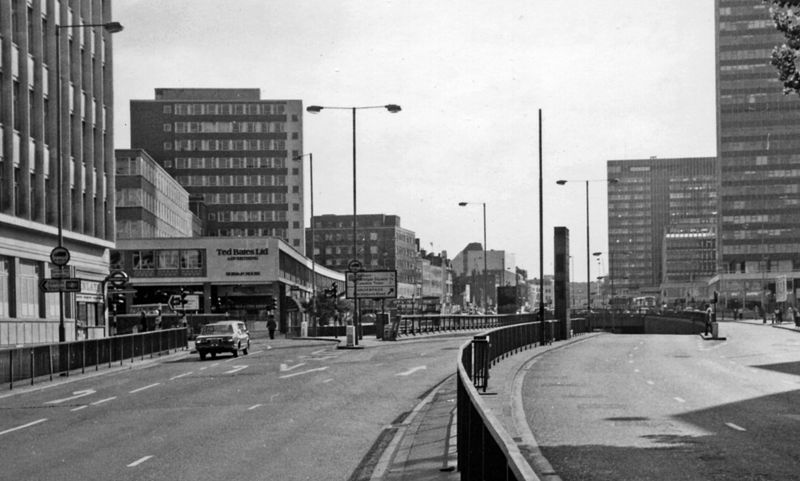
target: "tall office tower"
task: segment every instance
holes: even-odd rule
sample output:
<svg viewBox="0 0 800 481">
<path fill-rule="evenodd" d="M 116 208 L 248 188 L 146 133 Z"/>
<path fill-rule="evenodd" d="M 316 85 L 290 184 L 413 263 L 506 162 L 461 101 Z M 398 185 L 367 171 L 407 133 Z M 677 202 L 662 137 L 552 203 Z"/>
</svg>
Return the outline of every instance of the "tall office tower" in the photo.
<svg viewBox="0 0 800 481">
<path fill-rule="evenodd" d="M 260 89 L 155 89 L 155 100 L 131 100 L 131 147 L 145 150 L 191 194 L 202 194 L 207 208 L 206 219 L 207 236 L 247 237 L 268 236 L 281 238 L 302 253 L 304 246 L 303 159 L 294 160 L 302 153 L 302 102 L 298 100 L 260 100 Z"/>
<path fill-rule="evenodd" d="M 785 39 L 775 30 L 766 5 L 760 1 L 716 0 L 716 62 L 718 153 L 719 158 L 721 213 L 719 220 L 721 239 L 720 272 L 736 274 L 751 285 L 742 284 L 737 290 L 760 291 L 766 273 L 787 272 L 800 268 L 800 158 L 800 99 L 796 94 L 784 95 L 774 67 L 769 64 L 773 46 L 784 43 Z"/>
<path fill-rule="evenodd" d="M 657 294 L 664 279 L 664 250 L 666 236 L 715 236 L 718 206 L 717 192 L 716 158 L 703 158 L 616 160 L 606 162 L 608 179 L 616 178 L 619 182 L 610 182 L 608 188 L 608 222 L 609 234 L 608 275 L 617 295 Z M 715 271 L 713 253 L 710 259 L 695 264 L 691 273 L 686 273 L 688 277 L 712 277 Z"/>
<path fill-rule="evenodd" d="M 104 335 L 103 297 L 99 287 L 108 272 L 108 249 L 114 246 L 114 187 L 112 53 L 111 32 L 100 26 L 111 21 L 111 2 L 107 0 L 0 0 L 0 345 L 58 341 L 62 324 L 65 340 L 86 336 L 98 337 Z M 80 293 L 64 293 L 64 310 L 60 311 L 59 293 L 42 293 L 39 282 L 51 276 L 51 252 L 60 242 L 71 254 L 63 272 L 70 277 L 82 279 Z M 59 208 L 63 209 L 61 233 L 59 237 Z"/>
</svg>

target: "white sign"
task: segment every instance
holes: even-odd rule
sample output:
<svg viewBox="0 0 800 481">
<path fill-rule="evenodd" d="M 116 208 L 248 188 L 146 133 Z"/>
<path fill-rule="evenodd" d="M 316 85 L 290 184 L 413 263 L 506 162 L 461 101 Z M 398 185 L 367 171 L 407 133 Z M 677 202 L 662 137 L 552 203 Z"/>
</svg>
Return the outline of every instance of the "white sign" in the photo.
<svg viewBox="0 0 800 481">
<path fill-rule="evenodd" d="M 395 270 L 389 271 L 363 271 L 355 273 L 346 273 L 346 298 L 355 298 L 355 290 L 357 287 L 357 298 L 397 298 L 397 274 Z"/>
<path fill-rule="evenodd" d="M 787 276 L 781 276 L 776 278 L 776 302 L 787 302 Z"/>
</svg>

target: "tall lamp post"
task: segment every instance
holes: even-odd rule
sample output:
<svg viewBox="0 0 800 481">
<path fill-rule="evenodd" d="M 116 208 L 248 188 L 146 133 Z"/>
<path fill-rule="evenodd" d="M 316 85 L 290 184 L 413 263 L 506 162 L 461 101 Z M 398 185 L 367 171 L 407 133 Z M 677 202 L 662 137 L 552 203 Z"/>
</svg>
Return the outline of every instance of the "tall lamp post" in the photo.
<svg viewBox="0 0 800 481">
<path fill-rule="evenodd" d="M 484 262 L 483 283 L 483 303 L 484 315 L 488 314 L 488 309 L 487 296 L 488 292 L 487 281 L 488 274 L 487 251 L 488 251 L 486 243 L 486 202 L 466 202 L 462 201 L 457 204 L 463 207 L 472 204 L 478 204 L 482 205 L 483 213 L 483 258 Z"/>
<path fill-rule="evenodd" d="M 312 310 L 314 317 L 313 319 L 314 335 L 316 335 L 317 325 L 318 322 L 317 317 L 316 292 L 316 285 L 317 281 L 315 263 L 315 237 L 314 214 L 313 179 L 313 152 L 296 156 L 293 160 L 301 160 L 305 157 L 308 157 L 310 170 L 310 217 L 312 244 L 311 256 L 312 264 Z"/>
<path fill-rule="evenodd" d="M 610 183 L 615 183 L 619 182 L 619 179 L 614 178 L 610 179 L 592 179 L 580 180 L 585 183 L 586 203 L 586 254 L 587 278 L 587 312 L 591 312 L 591 285 L 590 262 L 591 258 L 590 253 L 590 232 L 589 221 L 590 217 L 589 208 L 589 182 L 596 182 L 600 181 Z M 555 181 L 559 185 L 564 185 L 571 180 L 562 180 L 564 179 Z"/>
<path fill-rule="evenodd" d="M 61 29 L 71 29 L 101 27 L 111 34 L 123 31 L 123 26 L 118 22 L 109 22 L 98 24 L 55 25 L 55 29 L 57 92 L 56 99 L 57 105 L 56 109 L 57 143 L 56 154 L 57 170 L 57 225 L 58 247 L 63 248 L 63 180 L 63 165 L 62 124 L 62 80 L 61 57 Z M 66 342 L 64 311 L 64 299 L 63 290 L 59 290 L 59 342 Z"/>
<path fill-rule="evenodd" d="M 352 230 L 353 236 L 353 256 L 355 261 L 358 255 L 357 250 L 357 184 L 356 167 L 357 163 L 356 146 L 356 114 L 357 110 L 372 109 L 385 109 L 391 113 L 397 113 L 402 110 L 400 106 L 395 104 L 385 104 L 387 105 L 375 106 L 338 107 L 311 105 L 306 108 L 307 112 L 314 114 L 320 113 L 323 109 L 350 110 L 352 113 L 352 154 L 353 208 Z M 355 308 L 353 318 L 355 332 L 354 341 L 357 346 L 360 332 L 359 317 L 359 301 L 357 287 L 357 276 L 355 272 L 353 275 L 354 285 L 354 296 Z"/>
</svg>

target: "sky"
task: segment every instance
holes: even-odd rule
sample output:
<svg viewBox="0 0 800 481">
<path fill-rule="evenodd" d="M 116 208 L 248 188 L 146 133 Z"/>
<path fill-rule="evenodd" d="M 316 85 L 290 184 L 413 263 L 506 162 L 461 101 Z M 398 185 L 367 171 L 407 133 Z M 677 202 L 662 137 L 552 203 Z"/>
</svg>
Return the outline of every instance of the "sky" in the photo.
<svg viewBox="0 0 800 481">
<path fill-rule="evenodd" d="M 470 242 L 483 242 L 482 202 L 486 204 L 487 248 L 514 253 L 518 266 L 539 277 L 539 114 L 541 110 L 544 247 L 544 274 L 553 273 L 553 230 L 557 225 L 569 228 L 574 281 L 586 281 L 586 179 L 589 183 L 590 252 L 607 252 L 606 167 L 607 160 L 708 156 L 716 156 L 714 44 L 714 0 L 576 0 L 565 2 L 435 0 L 212 0 L 116 0 L 112 18 L 125 26 L 114 38 L 115 148 L 130 148 L 129 100 L 154 98 L 155 88 L 260 88 L 262 99 L 298 99 L 305 105 L 360 106 L 399 104 L 403 111 L 393 115 L 382 109 L 357 112 L 357 213 L 400 215 L 402 226 L 415 232 L 423 250 L 447 253 L 452 258 Z M 330 110 L 304 116 L 304 150 L 314 154 L 314 214 L 352 215 L 352 125 L 349 111 Z M 608 265 L 592 262 L 591 278 L 605 274 Z M 563 186 L 555 185 L 560 178 L 572 181 Z M 476 203 L 459 208 L 460 201 Z M 306 217 L 310 200 L 306 192 Z"/>
</svg>

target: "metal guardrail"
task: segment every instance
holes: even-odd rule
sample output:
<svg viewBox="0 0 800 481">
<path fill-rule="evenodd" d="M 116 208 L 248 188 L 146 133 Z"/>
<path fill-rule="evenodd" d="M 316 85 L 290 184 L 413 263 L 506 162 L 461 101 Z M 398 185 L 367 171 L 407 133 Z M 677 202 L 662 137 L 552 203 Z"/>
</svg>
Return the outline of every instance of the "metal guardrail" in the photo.
<svg viewBox="0 0 800 481">
<path fill-rule="evenodd" d="M 9 389 L 13 389 L 15 384 L 22 382 L 33 385 L 37 379 L 47 379 L 52 380 L 54 375 L 63 375 L 68 376 L 70 372 L 80 369 L 83 374 L 87 368 L 98 370 L 101 364 L 111 367 L 113 363 L 123 364 L 127 359 L 132 363 L 138 357 L 142 359 L 147 355 L 153 356 L 169 350 L 188 347 L 187 328 L 178 328 L 88 340 L 5 349 L 0 349 L 0 384 L 8 383 Z"/>
<path fill-rule="evenodd" d="M 536 313 L 528 313 L 524 314 L 475 315 L 402 315 L 397 326 L 399 335 L 414 335 L 438 332 L 450 331 L 484 329 L 534 321 L 538 318 Z"/>
<path fill-rule="evenodd" d="M 566 338 L 563 322 L 548 319 L 544 325 L 539 321 L 511 325 L 492 330 L 475 338 L 460 348 L 457 372 L 457 409 L 458 435 L 457 439 L 458 467 L 462 481 L 483 480 L 513 480 L 520 481 L 537 478 L 534 471 L 517 447 L 517 444 L 505 430 L 498 419 L 487 409 L 480 396 L 478 390 L 486 391 L 491 365 L 512 354 L 536 344 L 543 344 Z M 572 319 L 571 324 L 573 334 L 587 331 L 586 319 Z"/>
</svg>

